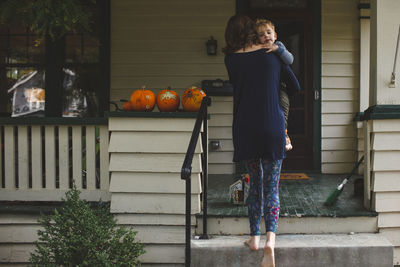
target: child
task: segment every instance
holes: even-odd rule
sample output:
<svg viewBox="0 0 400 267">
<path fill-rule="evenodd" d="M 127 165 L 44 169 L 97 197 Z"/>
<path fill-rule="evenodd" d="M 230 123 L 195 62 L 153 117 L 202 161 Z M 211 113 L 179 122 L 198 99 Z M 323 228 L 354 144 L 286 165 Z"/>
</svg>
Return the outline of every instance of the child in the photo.
<svg viewBox="0 0 400 267">
<path fill-rule="evenodd" d="M 277 37 L 277 33 L 275 32 L 275 28 L 274 24 L 270 21 L 265 19 L 256 19 L 256 26 L 259 38 L 259 42 L 265 45 L 269 52 L 275 52 L 285 64 L 290 65 L 293 63 L 294 58 L 292 54 L 288 51 L 282 42 L 276 41 Z M 285 117 L 285 124 L 286 148 L 286 152 L 292 149 L 291 141 L 287 133 L 287 123 L 289 111 L 289 98 L 286 90 L 286 86 L 283 82 L 279 93 L 280 103 L 282 109 Z"/>
</svg>

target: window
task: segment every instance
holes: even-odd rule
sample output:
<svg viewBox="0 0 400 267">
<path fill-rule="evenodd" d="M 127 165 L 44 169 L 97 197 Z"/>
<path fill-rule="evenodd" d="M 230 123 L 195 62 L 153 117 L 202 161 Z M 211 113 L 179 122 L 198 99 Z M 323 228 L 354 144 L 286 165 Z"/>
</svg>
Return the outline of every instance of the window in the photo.
<svg viewBox="0 0 400 267">
<path fill-rule="evenodd" d="M 109 0 L 98 0 L 94 14 L 94 30 L 89 34 L 67 34 L 58 45 L 64 52 L 58 59 L 64 70 L 62 97 L 60 103 L 60 98 L 56 99 L 46 94 L 46 106 L 63 106 L 63 116 L 101 116 L 104 111 L 101 107 L 107 107 L 109 90 L 109 24 Z M 45 40 L 41 40 L 28 29 L 11 27 L 7 25 L 0 25 L 0 116 L 11 116 L 13 109 L 13 93 L 8 93 L 9 89 L 14 85 L 16 81 L 24 75 L 36 71 L 46 71 L 55 62 L 46 59 L 49 55 Z M 78 108 L 75 104 L 77 99 L 85 102 L 86 108 L 84 112 L 78 113 L 72 111 Z M 76 75 L 72 86 L 65 86 L 70 74 Z"/>
</svg>

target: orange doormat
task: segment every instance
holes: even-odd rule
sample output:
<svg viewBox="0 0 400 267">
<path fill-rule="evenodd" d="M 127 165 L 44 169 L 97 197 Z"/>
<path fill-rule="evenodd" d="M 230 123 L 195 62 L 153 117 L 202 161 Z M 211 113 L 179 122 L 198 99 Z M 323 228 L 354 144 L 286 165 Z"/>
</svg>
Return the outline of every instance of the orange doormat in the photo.
<svg viewBox="0 0 400 267">
<path fill-rule="evenodd" d="M 310 179 L 309 176 L 304 173 L 281 173 L 280 178 L 280 180 L 306 180 Z"/>
</svg>

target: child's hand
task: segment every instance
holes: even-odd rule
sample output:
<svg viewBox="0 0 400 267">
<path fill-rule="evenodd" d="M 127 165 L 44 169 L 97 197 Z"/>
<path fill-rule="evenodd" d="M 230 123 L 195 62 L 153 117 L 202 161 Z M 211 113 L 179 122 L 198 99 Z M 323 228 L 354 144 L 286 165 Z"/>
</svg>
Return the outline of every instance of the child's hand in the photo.
<svg viewBox="0 0 400 267">
<path fill-rule="evenodd" d="M 275 44 L 271 45 L 273 46 L 267 47 L 267 53 L 274 52 L 278 50 L 279 46 Z"/>
</svg>

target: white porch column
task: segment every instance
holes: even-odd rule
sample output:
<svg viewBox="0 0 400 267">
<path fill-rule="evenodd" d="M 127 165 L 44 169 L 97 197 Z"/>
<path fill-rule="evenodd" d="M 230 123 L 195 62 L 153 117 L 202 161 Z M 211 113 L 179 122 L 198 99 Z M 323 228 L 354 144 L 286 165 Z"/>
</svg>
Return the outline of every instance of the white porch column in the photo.
<svg viewBox="0 0 400 267">
<path fill-rule="evenodd" d="M 396 0 L 371 0 L 371 45 L 370 92 L 370 106 L 377 105 L 387 105 L 400 104 L 400 73 L 396 75 L 396 84 L 395 88 L 390 88 L 389 85 L 393 68 L 396 46 L 398 33 L 400 22 L 400 18 L 399 14 L 400 10 L 400 1 Z M 400 72 L 400 67 L 398 67 L 396 72 Z M 396 64 L 399 65 L 400 61 Z"/>
<path fill-rule="evenodd" d="M 371 194 L 371 202 L 366 201 L 366 205 L 371 204 L 371 208 L 379 213 L 378 222 L 379 232 L 383 233 L 394 245 L 394 265 L 400 264 L 400 138 L 400 72 L 399 61 L 397 64 L 396 83 L 394 87 L 390 86 L 391 77 L 395 59 L 396 47 L 400 21 L 400 0 L 371 0 L 371 31 L 370 76 L 369 107 L 364 114 L 365 125 L 367 129 L 364 131 L 365 153 L 368 167 L 365 171 L 366 185 L 370 184 L 371 188 L 366 191 Z"/>
</svg>

